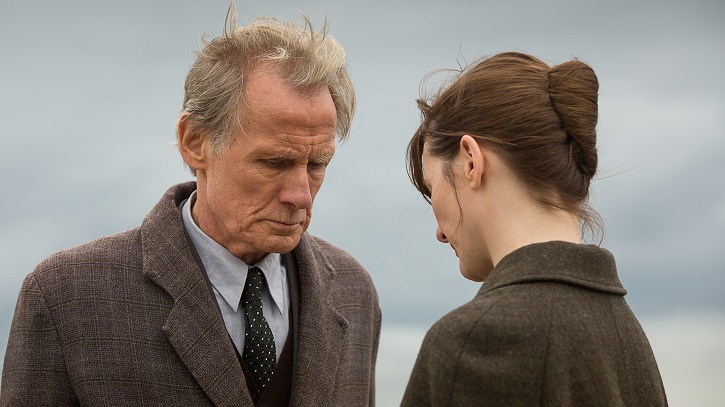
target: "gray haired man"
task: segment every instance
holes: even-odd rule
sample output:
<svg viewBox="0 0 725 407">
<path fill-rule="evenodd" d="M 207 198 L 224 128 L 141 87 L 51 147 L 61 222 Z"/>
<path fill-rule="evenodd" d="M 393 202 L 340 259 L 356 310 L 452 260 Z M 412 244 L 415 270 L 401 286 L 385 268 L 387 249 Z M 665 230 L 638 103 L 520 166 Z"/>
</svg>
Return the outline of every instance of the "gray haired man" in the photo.
<svg viewBox="0 0 725 407">
<path fill-rule="evenodd" d="M 238 28 L 232 6 L 224 34 L 205 44 L 187 75 L 183 108 L 177 127 L 177 144 L 182 157 L 197 180 L 171 187 L 137 228 L 51 255 L 26 278 L 19 296 L 6 353 L 0 399 L 0 406 L 156 405 L 173 406 L 358 406 L 374 404 L 374 370 L 381 320 L 377 295 L 368 273 L 348 253 L 307 233 L 313 202 L 335 150 L 335 138 L 346 139 L 356 102 L 341 46 L 323 31 L 266 18 Z"/>
</svg>

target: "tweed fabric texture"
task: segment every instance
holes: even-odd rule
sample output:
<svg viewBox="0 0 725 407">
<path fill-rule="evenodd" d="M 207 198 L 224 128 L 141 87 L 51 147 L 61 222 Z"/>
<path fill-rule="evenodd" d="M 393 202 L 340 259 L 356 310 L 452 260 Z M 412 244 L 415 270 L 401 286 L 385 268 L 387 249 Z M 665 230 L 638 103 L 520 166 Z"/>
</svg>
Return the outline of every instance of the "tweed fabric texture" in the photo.
<svg viewBox="0 0 725 407">
<path fill-rule="evenodd" d="M 611 253 L 596 246 L 557 242 L 549 242 L 523 247 L 504 257 L 492 272 L 474 299 L 436 322 L 426 335 L 404 396 L 402 406 L 666 406 L 667 402 L 660 374 L 649 343 L 640 325 L 623 298 L 626 293 L 619 280 Z"/>
<path fill-rule="evenodd" d="M 42 262 L 25 280 L 18 299 L 5 357 L 0 395 L 0 406 L 253 406 L 237 355 L 204 277 L 189 247 L 178 206 L 196 187 L 193 182 L 172 187 L 137 228 L 57 253 Z M 290 406 L 361 406 L 374 404 L 374 364 L 377 352 L 381 317 L 377 295 L 369 276 L 360 264 L 343 250 L 306 233 L 292 253 L 299 273 L 299 296 L 294 348 L 293 376 Z"/>
<path fill-rule="evenodd" d="M 262 271 L 256 267 L 251 267 L 248 272 L 247 278 L 241 300 L 243 304 L 246 323 L 243 359 L 251 375 L 257 390 L 262 392 L 273 375 L 276 364 L 276 352 L 273 334 L 264 316 L 262 304 L 262 292 L 265 280 Z"/>
</svg>

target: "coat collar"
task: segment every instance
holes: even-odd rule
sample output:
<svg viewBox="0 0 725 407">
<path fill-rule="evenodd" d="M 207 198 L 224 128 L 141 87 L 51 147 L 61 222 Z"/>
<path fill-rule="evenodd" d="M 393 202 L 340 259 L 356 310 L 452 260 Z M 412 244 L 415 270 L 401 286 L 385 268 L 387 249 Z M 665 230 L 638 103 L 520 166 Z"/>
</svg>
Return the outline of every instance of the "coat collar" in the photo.
<svg viewBox="0 0 725 407">
<path fill-rule="evenodd" d="M 335 271 L 314 238 L 305 232 L 297 247 L 293 251 L 297 264 L 300 290 L 299 331 L 296 336 L 298 342 L 292 390 L 292 399 L 296 405 L 331 406 L 336 381 L 336 371 L 348 325 L 348 321 L 336 310 L 329 300 L 335 294 L 330 292 L 331 282 L 335 277 Z"/>
<path fill-rule="evenodd" d="M 580 286 L 594 290 L 624 296 L 626 292 L 618 277 L 614 258 L 609 251 L 594 245 L 577 244 L 560 241 L 531 244 L 518 249 L 505 256 L 495 267 L 479 291 L 479 295 L 506 286 L 523 282 L 542 281 L 556 281 Z"/>
<path fill-rule="evenodd" d="M 212 402 L 218 406 L 254 406 L 245 384 L 245 379 L 234 350 L 203 274 L 194 258 L 185 234 L 178 205 L 196 188 L 193 182 L 172 186 L 144 220 L 141 229 L 144 274 L 165 290 L 174 298 L 174 304 L 169 313 L 163 329 L 171 345 Z"/>
</svg>

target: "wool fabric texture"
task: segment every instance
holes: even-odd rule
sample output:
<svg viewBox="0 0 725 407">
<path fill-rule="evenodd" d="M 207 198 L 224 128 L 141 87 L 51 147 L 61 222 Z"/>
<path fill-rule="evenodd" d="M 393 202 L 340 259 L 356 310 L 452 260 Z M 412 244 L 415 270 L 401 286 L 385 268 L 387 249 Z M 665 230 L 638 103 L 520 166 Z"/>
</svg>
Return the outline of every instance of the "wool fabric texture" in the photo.
<svg viewBox="0 0 725 407">
<path fill-rule="evenodd" d="M 494 269 L 473 300 L 448 314 L 434 324 L 425 337 L 403 399 L 402 406 L 558 406 L 666 406 L 667 402 L 660 374 L 650 345 L 642 328 L 624 299 L 626 293 L 618 278 L 614 259 L 610 252 L 597 246 L 558 242 L 548 242 L 523 247 L 504 257 Z"/>
</svg>

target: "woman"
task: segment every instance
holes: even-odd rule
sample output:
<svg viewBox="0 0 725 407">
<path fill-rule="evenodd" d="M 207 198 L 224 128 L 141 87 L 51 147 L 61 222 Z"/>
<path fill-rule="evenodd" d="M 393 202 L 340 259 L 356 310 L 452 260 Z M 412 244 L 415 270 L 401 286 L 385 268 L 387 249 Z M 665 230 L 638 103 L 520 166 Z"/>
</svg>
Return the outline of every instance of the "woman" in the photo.
<svg viewBox="0 0 725 407">
<path fill-rule="evenodd" d="M 408 169 L 412 182 L 432 206 L 438 225 L 436 237 L 457 252 L 461 274 L 472 281 L 486 281 L 473 300 L 440 319 L 427 333 L 401 405 L 412 406 L 659 406 L 667 404 L 659 370 L 646 336 L 626 302 L 611 253 L 597 246 L 581 244 L 582 231 L 600 232 L 600 219 L 587 203 L 590 182 L 597 169 L 596 133 L 598 80 L 590 67 L 577 60 L 550 67 L 534 57 L 518 53 L 504 53 L 481 61 L 463 71 L 433 99 L 418 101 L 424 119 L 408 146 Z"/>
</svg>

